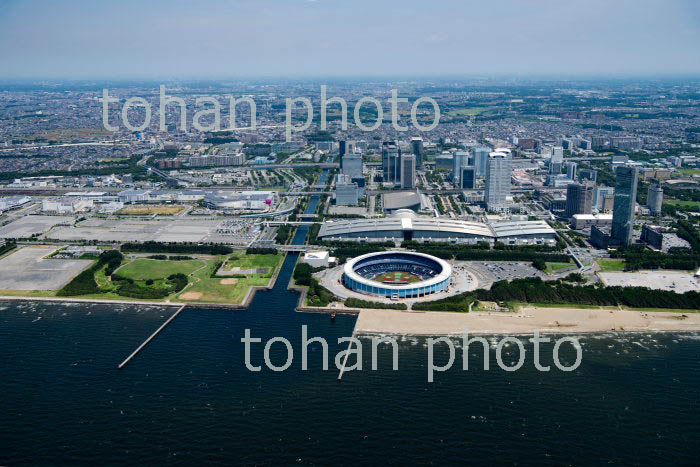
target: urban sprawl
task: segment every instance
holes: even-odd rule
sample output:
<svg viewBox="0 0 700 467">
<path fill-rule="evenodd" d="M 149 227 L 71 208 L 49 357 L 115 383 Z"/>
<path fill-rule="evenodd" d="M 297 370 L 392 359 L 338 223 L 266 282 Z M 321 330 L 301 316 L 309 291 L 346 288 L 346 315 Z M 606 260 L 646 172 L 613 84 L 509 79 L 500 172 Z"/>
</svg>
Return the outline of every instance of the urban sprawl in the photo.
<svg viewBox="0 0 700 467">
<path fill-rule="evenodd" d="M 0 264 L 0 295 L 50 299 L 139 300 L 244 306 L 257 288 L 271 287 L 286 254 L 300 254 L 291 286 L 301 291 L 300 306 L 335 311 L 380 308 L 468 312 L 517 310 L 525 304 L 539 303 L 644 309 L 700 309 L 700 83 L 693 81 L 445 81 L 329 82 L 328 95 L 342 98 L 364 124 L 358 126 L 338 102 L 329 101 L 320 121 L 319 84 L 308 82 L 168 83 L 169 101 L 161 118 L 140 105 L 123 105 L 133 95 L 157 109 L 161 98 L 159 85 L 109 85 L 113 104 L 103 116 L 103 85 L 83 83 L 8 84 L 0 92 L 0 237 L 4 242 Z M 206 115 L 195 101 L 204 94 L 224 103 L 233 95 L 244 99 Z M 386 103 L 395 88 L 402 97 L 384 117 L 366 96 Z M 290 113 L 285 100 L 289 95 L 309 99 L 314 113 L 301 106 Z M 433 105 L 413 105 L 427 96 L 441 109 L 439 123 L 430 130 L 435 116 Z M 142 124 L 136 132 L 120 123 L 125 118 Z M 289 133 L 290 116 L 296 129 Z"/>
</svg>

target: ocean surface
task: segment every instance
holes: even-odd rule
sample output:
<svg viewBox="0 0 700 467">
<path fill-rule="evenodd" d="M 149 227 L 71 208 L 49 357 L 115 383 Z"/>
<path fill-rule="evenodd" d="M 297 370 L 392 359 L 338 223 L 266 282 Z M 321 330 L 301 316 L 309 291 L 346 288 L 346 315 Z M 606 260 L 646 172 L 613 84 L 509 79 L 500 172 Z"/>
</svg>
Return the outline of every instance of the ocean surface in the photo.
<svg viewBox="0 0 700 467">
<path fill-rule="evenodd" d="M 497 337 L 489 337 L 490 370 L 484 370 L 482 349 L 469 348 L 469 370 L 463 370 L 461 342 L 454 340 L 457 350 L 454 366 L 427 382 L 427 338 L 399 337 L 397 372 L 391 369 L 391 346 L 379 346 L 376 371 L 371 370 L 371 341 L 363 337 L 362 371 L 346 371 L 340 383 L 333 358 L 348 345 L 337 340 L 351 335 L 356 317 L 339 315 L 333 322 L 328 315 L 294 312 L 298 295 L 285 289 L 297 258 L 293 253 L 286 260 L 274 290 L 258 293 L 248 310 L 186 309 L 121 371 L 117 366 L 174 311 L 159 307 L 0 302 L 0 465 L 199 465 L 207 463 L 227 465 L 411 465 L 415 464 L 626 465 L 697 465 L 700 448 L 700 336 L 696 334 L 615 334 L 579 336 L 583 361 L 574 372 L 559 371 L 552 364 L 552 344 L 542 344 L 542 364 L 551 366 L 549 373 L 535 370 L 531 345 L 526 343 L 525 363 L 519 371 L 507 372 L 495 365 Z M 268 370 L 263 360 L 265 342 L 278 335 L 292 342 L 293 360 L 286 372 Z M 301 325 L 308 325 L 308 335 L 324 337 L 329 344 L 330 369 L 322 369 L 322 346 L 317 343 L 309 346 L 307 371 L 301 369 Z M 242 339 L 246 330 L 263 341 L 252 345 L 251 363 L 262 367 L 258 373 L 246 369 Z M 283 366 L 288 352 L 278 341 L 270 347 L 270 363 Z M 575 361 L 576 349 L 565 343 L 560 350 L 560 360 L 567 365 Z M 435 364 L 444 364 L 450 357 L 445 343 L 435 345 Z M 511 365 L 519 358 L 516 344 L 504 346 L 504 361 Z M 351 355 L 347 364 L 358 363 Z"/>
</svg>

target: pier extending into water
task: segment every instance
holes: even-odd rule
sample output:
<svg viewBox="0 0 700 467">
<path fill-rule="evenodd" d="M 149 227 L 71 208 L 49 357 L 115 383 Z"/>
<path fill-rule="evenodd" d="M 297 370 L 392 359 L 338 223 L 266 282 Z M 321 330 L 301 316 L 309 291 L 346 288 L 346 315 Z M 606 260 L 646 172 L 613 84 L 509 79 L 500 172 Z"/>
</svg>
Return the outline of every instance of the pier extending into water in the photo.
<svg viewBox="0 0 700 467">
<path fill-rule="evenodd" d="M 120 364 L 119 364 L 118 368 L 121 369 L 134 357 L 149 343 L 182 311 L 187 305 L 183 305 L 170 317 L 152 334 L 133 352 Z"/>
</svg>

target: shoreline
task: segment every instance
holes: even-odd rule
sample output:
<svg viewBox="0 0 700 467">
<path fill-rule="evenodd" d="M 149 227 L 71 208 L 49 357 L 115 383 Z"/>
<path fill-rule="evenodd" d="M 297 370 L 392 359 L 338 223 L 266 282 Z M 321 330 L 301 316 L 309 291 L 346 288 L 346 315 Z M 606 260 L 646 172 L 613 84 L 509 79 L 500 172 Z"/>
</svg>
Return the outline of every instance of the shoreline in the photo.
<svg viewBox="0 0 700 467">
<path fill-rule="evenodd" d="M 628 332 L 687 332 L 700 331 L 700 313 L 686 312 L 657 312 L 629 310 L 624 309 L 618 310 L 563 308 L 526 306 L 516 313 L 492 312 L 454 313 L 448 312 L 412 312 L 392 310 L 374 310 L 364 309 L 360 312 L 356 326 L 356 334 L 361 335 L 386 334 L 391 335 L 437 336 L 461 335 L 465 327 L 470 335 L 531 335 L 536 331 L 545 334 L 566 334 Z"/>
<path fill-rule="evenodd" d="M 692 311 L 651 311 L 619 309 L 562 308 L 527 305 L 518 312 L 475 312 L 467 313 L 445 312 L 427 312 L 404 310 L 342 308 L 297 306 L 294 312 L 356 315 L 355 334 L 360 335 L 445 336 L 460 336 L 465 327 L 470 335 L 532 335 L 536 330 L 543 334 L 577 334 L 655 332 L 700 332 L 700 314 Z M 196 302 L 169 302 L 58 297 L 0 296 L 0 302 L 32 302 L 137 305 L 163 307 L 214 308 L 234 310 L 247 309 L 257 290 L 270 290 L 274 285 L 252 287 L 245 304 L 200 303 Z M 300 293 L 299 302 L 303 300 L 306 290 L 296 286 L 288 287 Z"/>
<path fill-rule="evenodd" d="M 288 254 L 285 252 L 278 265 L 275 272 L 266 285 L 262 285 L 250 286 L 249 290 L 241 303 L 228 303 L 185 301 L 166 301 L 130 300 L 90 298 L 70 297 L 59 297 L 55 296 L 47 297 L 20 295 L 0 295 L 0 301 L 30 301 L 64 303 L 99 304 L 145 305 L 150 306 L 179 307 L 184 305 L 189 308 L 222 308 L 235 310 L 248 309 L 256 293 L 261 290 L 270 290 L 274 288 L 279 274 Z"/>
</svg>

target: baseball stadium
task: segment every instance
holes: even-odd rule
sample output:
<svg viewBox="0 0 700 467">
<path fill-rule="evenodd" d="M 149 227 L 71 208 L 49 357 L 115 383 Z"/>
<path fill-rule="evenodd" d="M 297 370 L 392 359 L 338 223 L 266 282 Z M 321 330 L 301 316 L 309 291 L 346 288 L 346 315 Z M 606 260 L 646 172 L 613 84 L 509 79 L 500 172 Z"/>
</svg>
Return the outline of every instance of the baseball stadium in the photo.
<svg viewBox="0 0 700 467">
<path fill-rule="evenodd" d="M 452 268 L 447 262 L 436 257 L 421 253 L 401 251 L 370 253 L 357 257 L 347 262 L 344 267 L 342 281 L 345 287 L 353 291 L 367 295 L 396 299 L 421 297 L 447 290 L 452 281 Z"/>
</svg>

